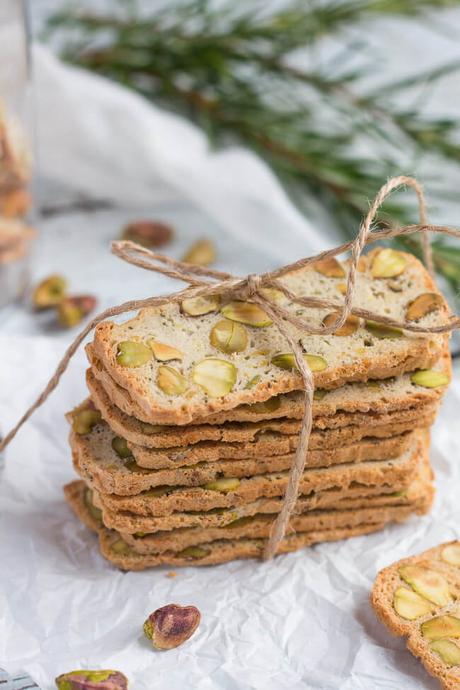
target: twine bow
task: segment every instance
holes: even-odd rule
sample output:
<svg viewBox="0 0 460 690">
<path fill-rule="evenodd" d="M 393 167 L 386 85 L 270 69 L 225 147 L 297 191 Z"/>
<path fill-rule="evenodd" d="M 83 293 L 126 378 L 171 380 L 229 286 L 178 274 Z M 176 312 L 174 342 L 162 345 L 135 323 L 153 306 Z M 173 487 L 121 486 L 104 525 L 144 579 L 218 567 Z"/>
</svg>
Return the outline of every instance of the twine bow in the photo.
<svg viewBox="0 0 460 690">
<path fill-rule="evenodd" d="M 167 303 L 179 303 L 188 298 L 218 295 L 255 302 L 264 310 L 287 341 L 292 351 L 303 382 L 305 402 L 298 443 L 290 471 L 281 510 L 273 523 L 264 553 L 264 559 L 272 558 L 286 532 L 292 512 L 296 504 L 300 482 L 308 456 L 308 447 L 312 426 L 312 415 L 314 384 L 313 376 L 304 358 L 301 346 L 294 334 L 296 329 L 305 334 L 329 335 L 343 326 L 350 314 L 391 327 L 417 333 L 445 333 L 460 328 L 460 318 L 452 314 L 444 325 L 428 327 L 402 322 L 352 306 L 358 262 L 364 247 L 373 242 L 418 232 L 422 233 L 422 246 L 424 262 L 430 273 L 434 274 L 432 254 L 429 239 L 429 232 L 444 234 L 460 239 L 460 231 L 442 226 L 432 226 L 427 223 L 425 198 L 422 188 L 413 177 L 399 176 L 391 179 L 380 189 L 361 224 L 357 235 L 354 240 L 312 257 L 308 257 L 273 271 L 239 278 L 225 272 L 181 262 L 126 241 L 112 242 L 111 251 L 127 263 L 186 282 L 189 287 L 170 295 L 130 301 L 106 310 L 92 319 L 67 349 L 54 374 L 42 392 L 0 444 L 0 452 L 6 447 L 37 408 L 41 406 L 57 386 L 73 355 L 89 333 L 102 321 L 108 318 L 145 307 L 157 307 Z M 293 293 L 279 281 L 284 275 L 330 257 L 352 250 L 344 300 L 340 302 L 309 296 L 302 297 Z M 411 186 L 418 197 L 420 224 L 371 232 L 372 224 L 381 204 L 394 190 L 403 185 Z M 279 290 L 293 303 L 312 308 L 329 308 L 338 315 L 330 326 L 315 326 L 272 301 L 268 288 Z"/>
</svg>

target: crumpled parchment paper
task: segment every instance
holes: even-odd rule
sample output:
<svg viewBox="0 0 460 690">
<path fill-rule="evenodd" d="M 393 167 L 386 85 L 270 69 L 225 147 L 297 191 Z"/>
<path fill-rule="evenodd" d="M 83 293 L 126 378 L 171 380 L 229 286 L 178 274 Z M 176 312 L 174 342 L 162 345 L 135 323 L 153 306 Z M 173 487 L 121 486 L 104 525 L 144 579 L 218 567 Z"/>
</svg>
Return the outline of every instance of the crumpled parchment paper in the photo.
<svg viewBox="0 0 460 690">
<path fill-rule="evenodd" d="M 56 392 L 9 446 L 0 486 L 0 666 L 12 674 L 25 669 L 44 690 L 53 689 L 55 675 L 78 667 L 115 668 L 128 675 L 132 690 L 215 690 L 244 690 L 251 688 L 270 690 L 416 690 L 439 687 L 405 648 L 404 640 L 393 638 L 375 618 L 367 600 L 376 571 L 395 560 L 457 536 L 460 514 L 459 489 L 458 412 L 460 401 L 460 380 L 454 381 L 433 432 L 432 464 L 436 473 L 437 496 L 432 515 L 388 527 L 383 532 L 338 543 L 320 545 L 264 563 L 240 561 L 217 567 L 176 569 L 176 578 L 167 577 L 168 568 L 132 573 L 118 572 L 99 556 L 95 536 L 77 522 L 63 501 L 62 485 L 74 477 L 67 442 L 68 429 L 62 415 L 84 397 L 84 356 L 80 351 Z M 47 338 L 0 338 L 0 343 L 0 418 L 3 429 L 9 428 L 40 388 L 65 347 Z M 176 650 L 156 653 L 142 635 L 142 623 L 150 612 L 166 603 L 195 604 L 202 612 L 202 623 L 192 639 Z"/>
</svg>

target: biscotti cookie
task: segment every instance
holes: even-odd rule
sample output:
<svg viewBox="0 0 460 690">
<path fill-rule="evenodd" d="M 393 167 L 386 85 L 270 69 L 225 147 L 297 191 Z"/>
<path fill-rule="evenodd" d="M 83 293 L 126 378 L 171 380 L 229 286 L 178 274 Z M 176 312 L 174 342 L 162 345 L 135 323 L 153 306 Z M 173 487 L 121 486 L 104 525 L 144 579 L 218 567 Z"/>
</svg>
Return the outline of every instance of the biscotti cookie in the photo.
<svg viewBox="0 0 460 690">
<path fill-rule="evenodd" d="M 453 541 L 428 550 L 418 555 L 404 559 L 382 570 L 376 578 L 371 595 L 371 603 L 378 617 L 395 635 L 406 635 L 408 648 L 420 659 L 429 673 L 440 680 L 442 686 L 448 690 L 459 690 L 460 681 L 460 541 Z"/>
<path fill-rule="evenodd" d="M 151 425 L 128 416 L 110 402 L 106 394 L 91 382 L 92 376 L 90 372 L 86 378 L 93 402 L 103 418 L 115 432 L 131 442 L 141 446 L 159 448 L 186 446 L 204 441 L 217 441 L 228 443 L 252 440 L 258 435 L 271 431 L 286 435 L 298 434 L 300 430 L 300 420 L 289 418 L 279 418 L 250 422 L 231 422 L 220 425 L 185 425 L 180 427 Z M 321 435 L 311 438 L 310 447 L 315 447 L 316 437 L 320 438 L 320 447 L 333 447 L 361 438 L 365 435 L 371 435 L 370 428 L 379 427 L 379 436 L 393 435 L 390 428 L 399 425 L 399 430 L 393 433 L 402 433 L 401 424 L 408 424 L 408 429 L 414 427 L 413 421 L 425 420 L 417 426 L 428 426 L 432 424 L 438 409 L 439 401 L 430 401 L 425 403 L 384 412 L 351 413 L 339 412 L 331 416 L 315 417 L 313 421 L 313 432 L 320 430 L 331 430 Z M 277 405 L 277 397 L 260 404 L 266 407 Z M 72 414 L 77 415 L 80 409 L 84 409 L 84 402 Z M 278 452 L 289 452 L 285 449 Z"/>
<path fill-rule="evenodd" d="M 272 514 L 280 511 L 283 501 L 281 497 L 264 498 L 230 508 L 221 508 L 202 511 L 176 512 L 165 517 L 144 516 L 125 511 L 114 512 L 102 504 L 98 492 L 93 492 L 92 502 L 102 509 L 104 525 L 115 530 L 128 533 L 161 531 L 185 527 L 217 527 L 224 526 L 240 518 L 253 516 L 259 513 Z M 407 506 L 419 501 L 421 497 L 429 495 L 430 503 L 435 492 L 432 482 L 432 472 L 426 455 L 412 482 L 404 489 L 397 485 L 382 487 L 387 493 L 380 493 L 381 487 L 370 487 L 352 486 L 345 489 L 332 489 L 310 493 L 306 495 L 299 495 L 293 514 L 322 509 L 352 510 L 370 507 L 397 506 Z"/>
<path fill-rule="evenodd" d="M 79 465 L 106 487 L 120 486 L 120 480 L 126 483 L 126 477 L 135 478 L 136 473 L 148 478 L 149 489 L 160 485 L 179 486 L 199 486 L 215 480 L 227 477 L 246 477 L 289 469 L 292 465 L 294 457 L 293 453 L 276 455 L 249 453 L 247 457 L 243 451 L 234 452 L 232 459 L 232 448 L 238 450 L 238 446 L 229 444 L 228 452 L 223 456 L 230 459 L 221 459 L 216 451 L 216 460 L 212 460 L 212 444 L 207 457 L 205 452 L 193 462 L 183 464 L 181 454 L 176 451 L 177 459 L 175 468 L 173 455 L 168 468 L 156 469 L 160 462 L 155 456 L 151 457 L 153 451 L 139 458 L 131 453 L 129 448 L 120 437 L 116 437 L 107 425 L 97 425 L 88 435 L 71 434 L 70 442 L 72 450 L 78 458 Z M 386 460 L 400 456 L 409 448 L 415 432 L 407 432 L 403 434 L 385 439 L 369 439 L 336 449 L 322 450 L 310 450 L 308 458 L 308 468 L 314 468 L 349 463 L 377 460 Z M 145 489 L 145 480 L 137 485 Z M 292 444 L 294 448 L 298 439 L 294 437 Z M 138 449 L 142 454 L 145 449 Z"/>
<path fill-rule="evenodd" d="M 90 434 L 83 436 L 70 434 L 70 442 L 75 465 L 80 473 L 90 477 L 96 489 L 105 493 L 115 493 L 121 495 L 131 495 L 165 486 L 162 480 L 169 476 L 173 483 L 167 485 L 169 490 L 175 487 L 184 488 L 198 486 L 207 486 L 216 482 L 226 488 L 232 483 L 238 486 L 241 479 L 245 479 L 254 475 L 261 476 L 273 474 L 269 472 L 257 472 L 257 468 L 266 469 L 268 465 L 284 465 L 287 470 L 292 456 L 274 456 L 264 462 L 257 458 L 235 461 L 226 466 L 224 461 L 216 462 L 210 469 L 205 462 L 198 467 L 179 470 L 153 470 L 141 467 L 130 457 L 121 457 L 111 444 L 112 433 L 106 425 L 97 425 Z M 408 462 L 407 458 L 414 452 L 419 436 L 414 432 L 406 451 L 400 456 L 382 461 L 366 461 L 355 463 L 343 463 L 336 466 L 345 469 L 354 465 L 360 471 L 361 465 L 368 467 L 374 463 L 400 461 L 404 458 L 403 467 Z M 227 476 L 227 472 L 223 469 L 224 477 L 219 479 L 219 467 L 225 468 L 232 466 L 240 472 L 240 476 Z M 209 482 L 201 482 L 201 477 L 212 476 Z M 182 486 L 178 481 L 181 476 L 188 482 Z M 320 462 L 317 455 L 316 461 Z M 325 470 L 330 468 L 320 468 Z"/>
<path fill-rule="evenodd" d="M 109 494 L 101 491 L 97 481 L 78 465 L 78 460 L 74 457 L 74 465 L 80 476 L 99 492 L 99 499 L 102 505 L 114 511 L 127 511 L 142 515 L 167 516 L 177 511 L 208 510 L 219 508 L 230 508 L 262 498 L 267 498 L 284 495 L 288 480 L 288 471 L 273 473 L 240 479 L 231 478 L 216 481 L 202 487 L 157 487 L 138 494 L 123 495 Z M 401 457 L 392 460 L 365 462 L 354 465 L 349 464 L 328 468 L 305 470 L 300 481 L 299 492 L 303 494 L 337 488 L 347 489 L 358 484 L 364 487 L 382 487 L 380 492 L 385 492 L 385 486 L 398 487 L 398 490 L 406 489 L 415 477 L 422 450 L 417 443 Z"/>
<path fill-rule="evenodd" d="M 96 327 L 93 344 L 95 353 L 114 380 L 123 387 L 152 420 L 158 423 L 185 424 L 198 417 L 267 399 L 277 394 L 302 389 L 304 383 L 295 368 L 288 344 L 277 328 L 257 305 L 246 302 L 217 300 L 203 309 L 195 303 L 170 304 L 143 310 L 134 318 L 122 324 L 106 321 Z M 316 388 L 336 388 L 347 382 L 386 378 L 417 369 L 429 369 L 442 354 L 447 339 L 445 335 L 404 333 L 381 328 L 371 323 L 352 319 L 339 334 L 325 336 L 307 335 L 290 326 L 292 337 L 301 344 L 314 375 Z M 447 323 L 449 310 L 434 283 L 418 260 L 409 254 L 393 253 L 400 267 L 399 274 L 390 280 L 379 276 L 386 275 L 382 268 L 389 250 L 376 250 L 362 261 L 362 270 L 357 276 L 354 306 L 402 321 L 407 317 L 426 327 Z M 324 298 L 343 300 L 338 287 L 346 276 L 347 266 L 336 263 L 343 275 L 341 279 L 325 274 L 321 266 L 301 270 L 284 277 L 282 281 L 289 289 L 301 296 L 319 295 Z M 331 310 L 306 308 L 292 303 L 283 295 L 278 295 L 279 304 L 319 327 Z"/>
<path fill-rule="evenodd" d="M 178 552 L 168 551 L 162 553 L 146 555 L 135 552 L 121 537 L 117 532 L 101 527 L 100 523 L 89 515 L 86 505 L 75 492 L 67 492 L 66 497 L 71 507 L 84 523 L 98 533 L 101 554 L 111 563 L 122 570 L 137 571 L 162 565 L 178 566 L 201 565 L 199 566 L 212 565 L 245 558 L 260 558 L 266 545 L 266 539 L 243 539 L 232 541 L 217 541 L 205 544 L 199 547 L 190 547 Z M 286 553 L 321 542 L 335 541 L 378 531 L 384 527 L 386 523 L 373 523 L 356 527 L 300 533 L 285 537 L 279 545 L 278 554 Z"/>
<path fill-rule="evenodd" d="M 271 515 L 256 515 L 258 516 L 241 518 L 224 527 L 208 528 L 188 528 L 152 533 L 121 534 L 122 539 L 137 552 L 146 554 L 159 553 L 170 550 L 178 551 L 191 546 L 197 546 L 214 541 L 261 538 L 268 538 L 275 518 Z M 381 523 L 402 522 L 415 514 L 422 515 L 430 509 L 428 494 L 416 504 L 403 507 L 376 507 L 353 510 L 312 511 L 302 514 L 292 516 L 286 534 L 353 527 L 376 522 Z"/>
<path fill-rule="evenodd" d="M 437 402 L 441 399 L 446 389 L 446 384 L 439 384 L 434 387 L 426 387 L 412 382 L 412 374 L 404 374 L 390 379 L 372 380 L 362 383 L 347 383 L 339 388 L 330 390 L 320 389 L 316 390 L 313 408 L 313 415 L 316 426 L 322 427 L 321 416 L 341 420 L 340 425 L 352 424 L 356 413 L 387 413 L 391 411 L 417 407 L 426 403 Z M 304 394 L 300 391 L 292 391 L 252 405 L 240 405 L 232 409 L 193 420 L 195 424 L 221 424 L 234 421 L 245 422 L 254 422 L 266 419 L 289 418 L 301 419 L 304 411 Z M 128 391 L 117 384 L 94 355 L 92 344 L 87 344 L 86 350 L 91 366 L 90 374 L 87 375 L 87 382 L 92 396 L 101 412 L 105 408 L 104 416 L 110 424 L 110 406 L 116 406 L 127 415 L 149 424 L 151 419 L 145 412 L 129 395 Z M 449 352 L 447 347 L 442 356 L 432 367 L 433 371 L 445 374 L 445 382 L 451 377 L 451 361 Z M 327 420 L 322 423 L 330 428 L 336 424 Z M 336 414 L 342 411 L 343 417 Z"/>
</svg>

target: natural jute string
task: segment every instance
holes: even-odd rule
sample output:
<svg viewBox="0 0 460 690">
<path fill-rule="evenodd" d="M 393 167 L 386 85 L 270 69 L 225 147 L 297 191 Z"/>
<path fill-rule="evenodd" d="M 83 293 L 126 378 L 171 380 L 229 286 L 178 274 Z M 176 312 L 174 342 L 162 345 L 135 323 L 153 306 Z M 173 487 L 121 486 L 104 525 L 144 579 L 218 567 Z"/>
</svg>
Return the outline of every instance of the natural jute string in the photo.
<svg viewBox="0 0 460 690">
<path fill-rule="evenodd" d="M 426 333 L 445 333 L 460 328 L 460 318 L 454 315 L 450 316 L 445 324 L 428 328 L 405 322 L 399 322 L 366 310 L 352 307 L 358 262 L 364 247 L 372 242 L 421 232 L 424 263 L 433 275 L 433 261 L 429 238 L 430 232 L 448 235 L 460 239 L 460 232 L 444 226 L 432 226 L 427 223 L 425 198 L 422 188 L 413 177 L 399 176 L 389 180 L 379 191 L 362 223 L 354 240 L 312 257 L 305 258 L 271 272 L 239 278 L 228 273 L 191 265 L 150 251 L 131 242 L 113 242 L 112 252 L 128 263 L 186 282 L 189 287 L 171 295 L 130 301 L 106 310 L 94 318 L 72 342 L 44 390 L 0 444 L 0 451 L 4 449 L 37 408 L 41 406 L 58 384 L 72 357 L 87 335 L 104 319 L 145 307 L 155 307 L 168 303 L 178 303 L 188 298 L 218 294 L 254 302 L 261 306 L 288 342 L 303 380 L 305 403 L 299 439 L 281 510 L 273 524 L 264 555 L 265 560 L 272 557 L 284 536 L 297 499 L 300 480 L 305 467 L 312 424 L 312 413 L 314 386 L 313 376 L 303 357 L 303 351 L 291 325 L 305 334 L 331 334 L 342 326 L 350 314 L 407 331 Z M 299 297 L 277 280 L 288 273 L 305 267 L 317 261 L 329 258 L 350 250 L 351 256 L 345 298 L 342 303 L 314 297 Z M 402 186 L 411 186 L 418 196 L 420 224 L 371 232 L 371 227 L 380 206 L 393 191 Z M 266 288 L 274 288 L 283 292 L 291 302 L 309 307 L 328 308 L 338 313 L 332 325 L 315 327 L 272 301 Z"/>
</svg>

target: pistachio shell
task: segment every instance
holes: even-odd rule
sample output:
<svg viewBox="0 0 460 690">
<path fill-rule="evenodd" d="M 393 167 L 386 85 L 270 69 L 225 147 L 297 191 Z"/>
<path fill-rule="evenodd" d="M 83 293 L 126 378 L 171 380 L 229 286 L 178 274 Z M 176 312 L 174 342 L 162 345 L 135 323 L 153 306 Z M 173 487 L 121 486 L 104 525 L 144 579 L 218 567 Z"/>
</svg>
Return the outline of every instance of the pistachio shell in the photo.
<svg viewBox="0 0 460 690">
<path fill-rule="evenodd" d="M 118 364 L 124 367 L 136 368 L 144 365 L 152 359 L 153 355 L 152 350 L 141 342 L 133 341 L 125 341 L 118 343 L 116 359 Z"/>
<path fill-rule="evenodd" d="M 411 383 L 427 388 L 435 388 L 447 385 L 450 381 L 449 377 L 446 373 L 439 371 L 431 370 L 420 370 L 411 375 Z"/>
<path fill-rule="evenodd" d="M 210 397 L 220 397 L 230 392 L 235 384 L 237 375 L 237 369 L 232 363 L 225 360 L 214 358 L 206 358 L 194 366 L 192 373 L 192 380 L 206 391 Z"/>
<path fill-rule="evenodd" d="M 185 378 L 178 370 L 170 366 L 161 365 L 158 370 L 156 382 L 158 386 L 165 394 L 174 396 L 183 394 L 187 390 L 188 386 L 187 380 Z"/>
<path fill-rule="evenodd" d="M 45 309 L 57 306 L 63 298 L 67 289 L 67 282 L 65 278 L 60 275 L 56 274 L 50 276 L 39 283 L 35 289 L 32 297 L 33 303 L 36 309 Z"/>
<path fill-rule="evenodd" d="M 112 670 L 76 670 L 62 674 L 55 679 L 56 685 L 58 690 L 128 690 L 128 678 L 118 671 Z"/>
<path fill-rule="evenodd" d="M 386 248 L 377 252 L 373 257 L 371 267 L 371 273 L 374 278 L 393 278 L 403 273 L 405 269 L 407 262 L 404 256 L 399 252 L 390 248 Z"/>
<path fill-rule="evenodd" d="M 119 457 L 123 459 L 131 457 L 132 453 L 129 447 L 128 447 L 126 439 L 119 436 L 117 436 L 112 439 L 111 445 L 113 449 Z"/>
<path fill-rule="evenodd" d="M 442 560 L 452 565 L 460 567 L 460 543 L 453 543 L 455 544 L 450 544 L 445 547 L 442 551 L 441 556 Z"/>
<path fill-rule="evenodd" d="M 438 654 L 445 663 L 450 666 L 455 666 L 460 665 L 460 647 L 455 643 L 449 640 L 441 640 L 433 640 L 429 645 L 430 650 Z"/>
<path fill-rule="evenodd" d="M 274 356 L 271 360 L 273 364 L 283 369 L 289 370 L 298 368 L 297 367 L 293 353 L 285 353 Z M 305 360 L 312 372 L 318 372 L 326 369 L 328 365 L 326 360 L 322 357 L 318 355 L 308 354 L 304 354 L 303 356 Z"/>
<path fill-rule="evenodd" d="M 425 293 L 420 295 L 412 301 L 409 304 L 406 311 L 406 321 L 415 321 L 443 307 L 444 301 L 441 295 L 437 293 Z"/>
<path fill-rule="evenodd" d="M 231 492 L 236 490 L 240 484 L 240 480 L 237 478 L 221 478 L 210 482 L 204 485 L 204 489 L 226 493 Z"/>
<path fill-rule="evenodd" d="M 215 261 L 216 257 L 215 247 L 211 241 L 206 239 L 200 239 L 191 246 L 183 257 L 182 261 L 192 264 L 201 266 L 205 266 L 209 265 Z"/>
<path fill-rule="evenodd" d="M 346 320 L 343 326 L 336 330 L 332 335 L 337 336 L 347 336 L 351 335 L 357 331 L 359 327 L 360 323 L 360 319 L 354 315 L 350 315 Z M 336 311 L 325 316 L 322 322 L 323 326 L 327 327 L 331 325 L 337 318 L 338 313 Z"/>
<path fill-rule="evenodd" d="M 255 327 L 265 327 L 271 325 L 272 321 L 262 309 L 257 304 L 241 301 L 232 301 L 221 308 L 221 313 L 228 319 Z"/>
<path fill-rule="evenodd" d="M 217 295 L 206 297 L 197 297 L 183 300 L 181 304 L 181 309 L 183 313 L 192 316 L 201 316 L 218 310 L 220 303 L 220 297 Z"/>
<path fill-rule="evenodd" d="M 314 263 L 312 268 L 317 272 L 328 277 L 339 278 L 344 278 L 346 274 L 344 269 L 338 260 L 334 257 L 330 257 Z"/>
<path fill-rule="evenodd" d="M 167 344 L 156 341 L 154 339 L 150 339 L 148 343 L 154 355 L 156 360 L 163 362 L 174 360 L 183 360 L 183 353 L 176 348 Z"/>
<path fill-rule="evenodd" d="M 403 336 L 403 331 L 399 329 L 388 326 L 384 324 L 371 321 L 366 321 L 365 326 L 366 330 L 371 333 L 375 337 L 382 339 L 387 339 L 399 338 Z"/>
<path fill-rule="evenodd" d="M 182 558 L 191 559 L 199 559 L 203 558 L 209 554 L 210 552 L 207 550 L 198 546 L 189 546 L 177 553 L 177 555 Z"/>
<path fill-rule="evenodd" d="M 246 329 L 241 324 L 228 320 L 222 319 L 215 324 L 210 333 L 210 341 L 212 346 L 219 350 L 228 354 L 236 352 L 241 352 L 245 350 L 248 344 L 248 335 Z"/>
</svg>

